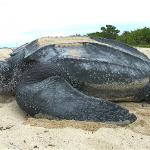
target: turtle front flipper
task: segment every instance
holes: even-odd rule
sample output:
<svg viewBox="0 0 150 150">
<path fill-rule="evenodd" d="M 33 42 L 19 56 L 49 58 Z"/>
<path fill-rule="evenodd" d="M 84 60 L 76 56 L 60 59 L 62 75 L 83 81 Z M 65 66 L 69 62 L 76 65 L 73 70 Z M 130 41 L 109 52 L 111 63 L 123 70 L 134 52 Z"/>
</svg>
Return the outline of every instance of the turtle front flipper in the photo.
<svg viewBox="0 0 150 150">
<path fill-rule="evenodd" d="M 41 114 L 50 118 L 55 118 L 71 120 L 82 120 L 80 121 L 86 120 L 100 122 L 113 122 L 117 123 L 126 124 L 134 122 L 136 120 L 136 116 L 134 114 L 130 114 L 129 111 L 122 107 L 111 102 L 96 98 L 87 96 L 83 94 L 74 88 L 65 80 L 59 77 L 55 76 L 54 77 L 50 77 L 42 81 L 36 83 L 32 83 L 22 84 L 17 87 L 16 92 L 16 98 L 17 102 L 19 105 L 24 111 L 32 116 L 34 116 L 38 114 Z"/>
</svg>

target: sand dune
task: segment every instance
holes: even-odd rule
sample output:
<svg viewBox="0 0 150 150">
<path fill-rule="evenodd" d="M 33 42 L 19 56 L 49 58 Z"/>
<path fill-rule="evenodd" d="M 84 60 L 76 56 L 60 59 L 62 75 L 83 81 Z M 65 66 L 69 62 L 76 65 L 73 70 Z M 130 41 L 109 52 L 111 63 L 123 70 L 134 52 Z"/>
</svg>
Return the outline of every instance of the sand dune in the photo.
<svg viewBox="0 0 150 150">
<path fill-rule="evenodd" d="M 50 150 L 101 150 L 108 150 L 112 149 L 119 150 L 149 150 L 150 148 L 150 105 L 143 103 L 120 103 L 120 105 L 128 108 L 132 112 L 136 114 L 138 118 L 138 120 L 132 124 L 125 126 L 110 125 L 106 124 L 100 123 L 73 121 L 68 121 L 64 120 L 60 121 L 53 120 L 39 119 L 35 119 L 27 116 L 18 106 L 15 101 L 15 97 L 5 96 L 0 96 L 0 117 L 1 115 L 0 124 L 0 150 L 10 149 L 15 150 L 27 150 L 31 149 Z M 140 49 L 146 54 L 150 55 L 150 49 Z M 9 57 L 9 53 L 5 50 L 5 57 Z"/>
</svg>

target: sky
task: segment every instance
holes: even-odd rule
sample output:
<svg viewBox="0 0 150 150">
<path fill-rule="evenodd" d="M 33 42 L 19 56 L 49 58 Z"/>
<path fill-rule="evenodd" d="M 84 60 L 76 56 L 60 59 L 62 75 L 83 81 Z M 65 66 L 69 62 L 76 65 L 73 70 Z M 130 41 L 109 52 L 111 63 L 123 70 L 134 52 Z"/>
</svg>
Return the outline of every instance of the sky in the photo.
<svg viewBox="0 0 150 150">
<path fill-rule="evenodd" d="M 139 28 L 146 27 L 150 27 L 150 0 L 0 0 L 0 47 L 16 47 L 33 40 L 41 37 L 48 36 L 66 36 L 75 34 L 79 34 L 83 35 L 87 33 L 99 31 L 101 27 L 107 24 L 111 24 L 116 26 L 122 32 L 126 30 L 130 31 Z"/>
</svg>

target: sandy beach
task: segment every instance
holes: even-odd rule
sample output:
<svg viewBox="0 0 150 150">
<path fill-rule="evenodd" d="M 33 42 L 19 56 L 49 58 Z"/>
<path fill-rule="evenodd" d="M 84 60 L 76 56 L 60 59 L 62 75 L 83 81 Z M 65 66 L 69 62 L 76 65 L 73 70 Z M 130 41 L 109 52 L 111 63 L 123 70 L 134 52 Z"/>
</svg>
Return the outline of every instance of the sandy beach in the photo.
<svg viewBox="0 0 150 150">
<path fill-rule="evenodd" d="M 15 97 L 7 96 L 0 96 L 0 117 L 1 115 L 0 124 L 0 150 L 5 150 L 9 149 L 14 150 L 32 150 L 36 149 L 43 150 L 113 150 L 149 150 L 150 148 L 150 104 L 142 103 L 132 103 L 134 102 L 126 103 L 118 103 L 127 108 L 137 116 L 137 121 L 129 125 L 123 126 L 119 126 L 111 124 L 98 123 L 81 121 L 69 121 L 63 120 L 59 121 L 57 120 L 37 119 L 29 117 L 28 115 L 19 108 L 15 100 Z M 0 59 L 7 58 L 11 52 L 10 48 L 8 53 L 7 49 L 0 52 Z M 150 48 L 139 48 L 139 50 L 146 54 L 150 59 Z"/>
</svg>

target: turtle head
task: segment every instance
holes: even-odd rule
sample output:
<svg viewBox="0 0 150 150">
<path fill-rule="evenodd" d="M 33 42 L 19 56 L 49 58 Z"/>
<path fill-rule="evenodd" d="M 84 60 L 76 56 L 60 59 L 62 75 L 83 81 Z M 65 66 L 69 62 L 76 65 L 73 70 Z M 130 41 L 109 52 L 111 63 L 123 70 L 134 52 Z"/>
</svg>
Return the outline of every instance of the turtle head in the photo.
<svg viewBox="0 0 150 150">
<path fill-rule="evenodd" d="M 8 62 L 6 61 L 0 61 L 0 94 L 5 94 L 12 93 L 12 89 L 13 89 L 11 82 L 12 84 L 12 71 L 11 70 L 13 69 L 10 69 L 10 66 Z"/>
<path fill-rule="evenodd" d="M 11 56 L 3 61 L 0 61 L 0 94 L 14 94 L 16 86 L 16 85 L 18 82 L 20 78 L 21 74 L 21 71 L 23 67 L 24 69 L 24 65 L 23 61 L 25 53 L 23 48 L 17 48 L 14 52 L 9 55 Z"/>
</svg>

